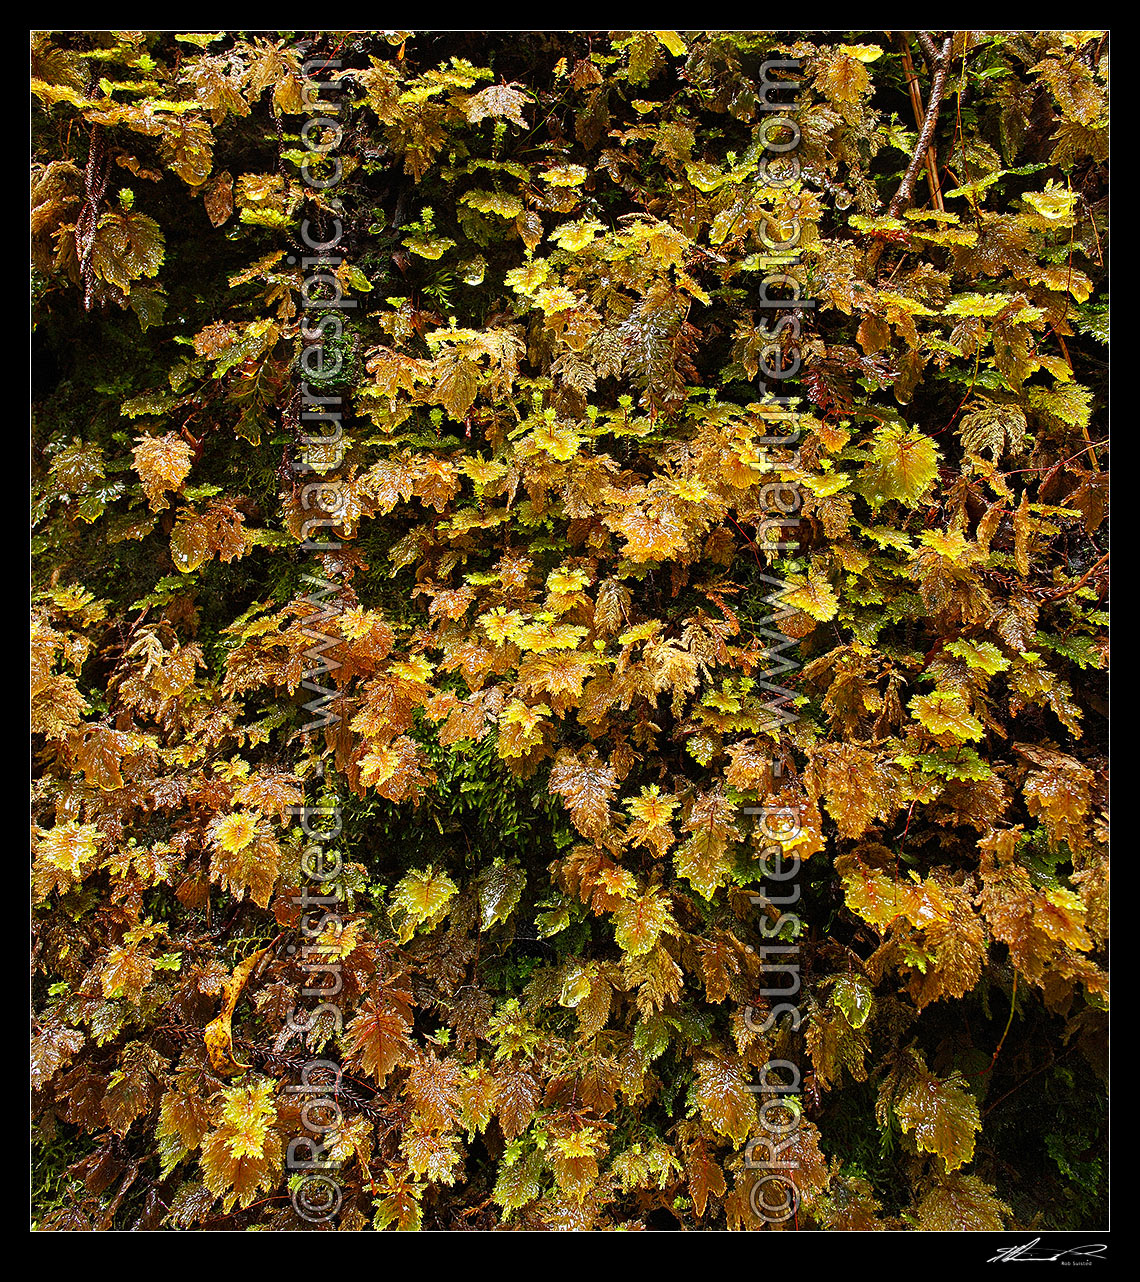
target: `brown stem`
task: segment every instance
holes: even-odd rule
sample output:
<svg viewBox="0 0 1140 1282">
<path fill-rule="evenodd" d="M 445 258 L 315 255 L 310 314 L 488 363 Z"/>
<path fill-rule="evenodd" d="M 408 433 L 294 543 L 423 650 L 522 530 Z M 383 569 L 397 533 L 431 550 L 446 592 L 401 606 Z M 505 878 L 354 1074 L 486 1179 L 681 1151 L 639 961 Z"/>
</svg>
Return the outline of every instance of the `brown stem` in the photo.
<svg viewBox="0 0 1140 1282">
<path fill-rule="evenodd" d="M 907 84 L 917 128 L 921 129 L 925 114 L 918 85 L 918 81 L 906 36 L 900 33 L 899 39 L 901 44 L 904 68 L 907 75 Z M 937 157 L 933 143 L 927 149 L 925 159 L 927 177 L 933 203 L 938 212 L 945 212 L 938 175 Z"/>
<path fill-rule="evenodd" d="M 937 48 L 929 33 L 917 30 L 914 34 L 921 49 L 928 68 L 933 72 L 938 65 L 939 57 Z"/>
<path fill-rule="evenodd" d="M 1049 594 L 1049 598 L 1052 602 L 1070 594 L 1079 588 L 1102 566 L 1108 561 L 1110 553 L 1106 553 L 1075 582 L 1068 587 L 1058 592 Z"/>
<path fill-rule="evenodd" d="M 889 206 L 889 214 L 896 218 L 905 205 L 910 202 L 917 175 L 925 160 L 934 132 L 945 88 L 949 65 L 949 57 L 952 41 L 948 36 L 943 43 L 932 81 L 929 103 L 915 150 L 899 188 Z"/>
<path fill-rule="evenodd" d="M 1058 1062 L 1070 1053 L 1076 1046 L 1075 1042 L 1070 1047 L 1049 1062 L 1029 1074 L 993 1103 L 989 1105 L 982 1115 L 983 1120 L 1006 1099 L 1020 1089 L 1028 1082 L 1044 1071 L 1051 1068 Z"/>
<path fill-rule="evenodd" d="M 75 229 L 76 244 L 80 271 L 84 289 L 84 309 L 91 312 L 97 286 L 96 273 L 91 261 L 99 219 L 99 209 L 108 185 L 110 164 L 104 131 L 98 125 L 91 125 L 89 149 L 85 175 L 85 197 Z"/>
</svg>

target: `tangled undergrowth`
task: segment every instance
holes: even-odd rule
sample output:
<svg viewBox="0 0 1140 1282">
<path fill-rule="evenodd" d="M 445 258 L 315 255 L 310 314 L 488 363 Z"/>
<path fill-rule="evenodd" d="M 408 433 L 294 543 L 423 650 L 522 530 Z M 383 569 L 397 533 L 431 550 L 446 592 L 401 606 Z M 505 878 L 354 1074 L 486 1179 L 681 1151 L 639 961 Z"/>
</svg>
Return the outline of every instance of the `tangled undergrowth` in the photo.
<svg viewBox="0 0 1140 1282">
<path fill-rule="evenodd" d="M 771 1228 L 1094 1228 L 1106 1222 L 1107 40 L 1102 33 L 635 33 L 58 33 L 33 36 L 33 959 L 34 1213 L 38 1229 L 762 1229 L 753 1141 L 780 1119 L 795 1212 Z M 305 1218 L 303 1157 L 319 1150 L 336 1186 L 337 1214 Z M 798 989 L 785 1014 L 770 982 L 774 946 Z"/>
</svg>

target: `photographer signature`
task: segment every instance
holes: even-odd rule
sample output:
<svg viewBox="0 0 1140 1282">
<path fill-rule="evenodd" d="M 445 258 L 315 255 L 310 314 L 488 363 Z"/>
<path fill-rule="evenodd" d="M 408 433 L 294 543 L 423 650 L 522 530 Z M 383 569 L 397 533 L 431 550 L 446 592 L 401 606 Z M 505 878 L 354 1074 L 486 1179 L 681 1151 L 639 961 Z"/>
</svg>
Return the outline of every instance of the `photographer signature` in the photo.
<svg viewBox="0 0 1140 1282">
<path fill-rule="evenodd" d="M 1053 1262 L 1068 1256 L 1099 1258 L 1107 1249 L 1106 1244 L 1098 1243 L 1084 1244 L 1059 1251 L 1035 1250 L 1041 1239 L 1036 1238 L 1026 1244 L 1002 1249 L 987 1262 Z"/>
</svg>

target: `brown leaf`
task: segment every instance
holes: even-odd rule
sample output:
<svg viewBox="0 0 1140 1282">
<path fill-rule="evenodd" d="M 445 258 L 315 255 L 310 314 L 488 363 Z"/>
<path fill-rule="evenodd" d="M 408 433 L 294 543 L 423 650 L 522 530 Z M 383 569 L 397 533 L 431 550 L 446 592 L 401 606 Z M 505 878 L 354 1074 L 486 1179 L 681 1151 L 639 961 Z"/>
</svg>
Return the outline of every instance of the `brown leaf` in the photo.
<svg viewBox="0 0 1140 1282">
<path fill-rule="evenodd" d="M 716 1133 L 725 1136 L 738 1144 L 742 1143 L 757 1125 L 757 1113 L 754 1095 L 748 1091 L 741 1064 L 735 1061 L 705 1056 L 696 1063 L 695 1097 L 702 1115 Z"/>
<path fill-rule="evenodd" d="M 212 225 L 216 228 L 226 222 L 233 212 L 233 176 L 226 170 L 215 176 L 206 186 L 203 192 L 203 198 L 206 211 Z"/>
<path fill-rule="evenodd" d="M 609 803 L 616 791 L 617 779 L 615 771 L 601 761 L 593 750 L 583 757 L 563 748 L 558 755 L 550 777 L 550 788 L 561 796 L 569 807 L 573 824 L 585 837 L 595 837 L 608 826 L 610 818 Z"/>
<path fill-rule="evenodd" d="M 204 1030 L 204 1039 L 211 1063 L 215 1071 L 224 1076 L 231 1076 L 249 1067 L 236 1060 L 233 1049 L 232 1020 L 240 996 L 252 972 L 260 960 L 269 954 L 269 948 L 264 948 L 249 955 L 236 967 L 224 987 L 221 1013 Z"/>
<path fill-rule="evenodd" d="M 359 1012 L 346 1028 L 346 1054 L 349 1061 L 370 1075 L 382 1086 L 391 1072 L 398 1066 L 411 1063 L 413 1059 L 411 1039 L 412 1011 L 409 992 L 385 987 L 378 992 L 370 993 Z"/>
<path fill-rule="evenodd" d="M 177 432 L 169 432 L 161 436 L 139 436 L 134 450 L 134 466 L 140 477 L 152 511 L 160 511 L 168 506 L 166 495 L 169 491 L 178 491 L 191 470 L 193 461 L 193 449 Z"/>
<path fill-rule="evenodd" d="M 508 1141 L 513 1140 L 526 1129 L 542 1097 L 542 1090 L 533 1076 L 513 1061 L 508 1061 L 495 1069 L 495 1108 L 504 1135 Z"/>
</svg>

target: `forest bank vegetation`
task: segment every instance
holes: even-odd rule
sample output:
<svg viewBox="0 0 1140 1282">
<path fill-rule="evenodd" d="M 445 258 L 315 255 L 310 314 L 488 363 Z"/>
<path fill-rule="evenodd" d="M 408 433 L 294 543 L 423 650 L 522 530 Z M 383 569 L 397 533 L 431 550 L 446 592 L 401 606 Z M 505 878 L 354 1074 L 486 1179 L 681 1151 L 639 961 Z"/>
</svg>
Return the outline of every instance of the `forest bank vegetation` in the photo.
<svg viewBox="0 0 1140 1282">
<path fill-rule="evenodd" d="M 779 1101 L 801 1229 L 1093 1228 L 1106 1222 L 1107 39 L 1103 33 L 48 33 L 32 38 L 34 1215 L 39 1229 L 761 1229 L 744 1152 Z M 761 65 L 794 63 L 797 180 L 779 183 L 766 160 Z M 290 1144 L 315 1127 L 339 1191 L 337 1216 L 316 1224 L 297 1214 Z M 780 855 L 798 863 L 796 903 L 781 916 L 752 810 L 795 816 Z M 795 240 L 796 325 L 777 326 L 758 293 L 775 245 Z M 795 947 L 799 1018 L 768 1021 L 763 945 Z M 760 383 L 797 345 L 797 443 L 771 444 L 787 412 Z M 337 816 L 321 863 L 297 820 L 304 808 Z M 796 518 L 779 550 L 760 533 L 778 491 Z M 327 1002 L 312 987 L 314 951 L 335 975 Z M 796 1065 L 795 1093 L 763 1071 L 777 1059 Z M 314 1109 L 309 1081 L 335 1087 Z"/>
</svg>

